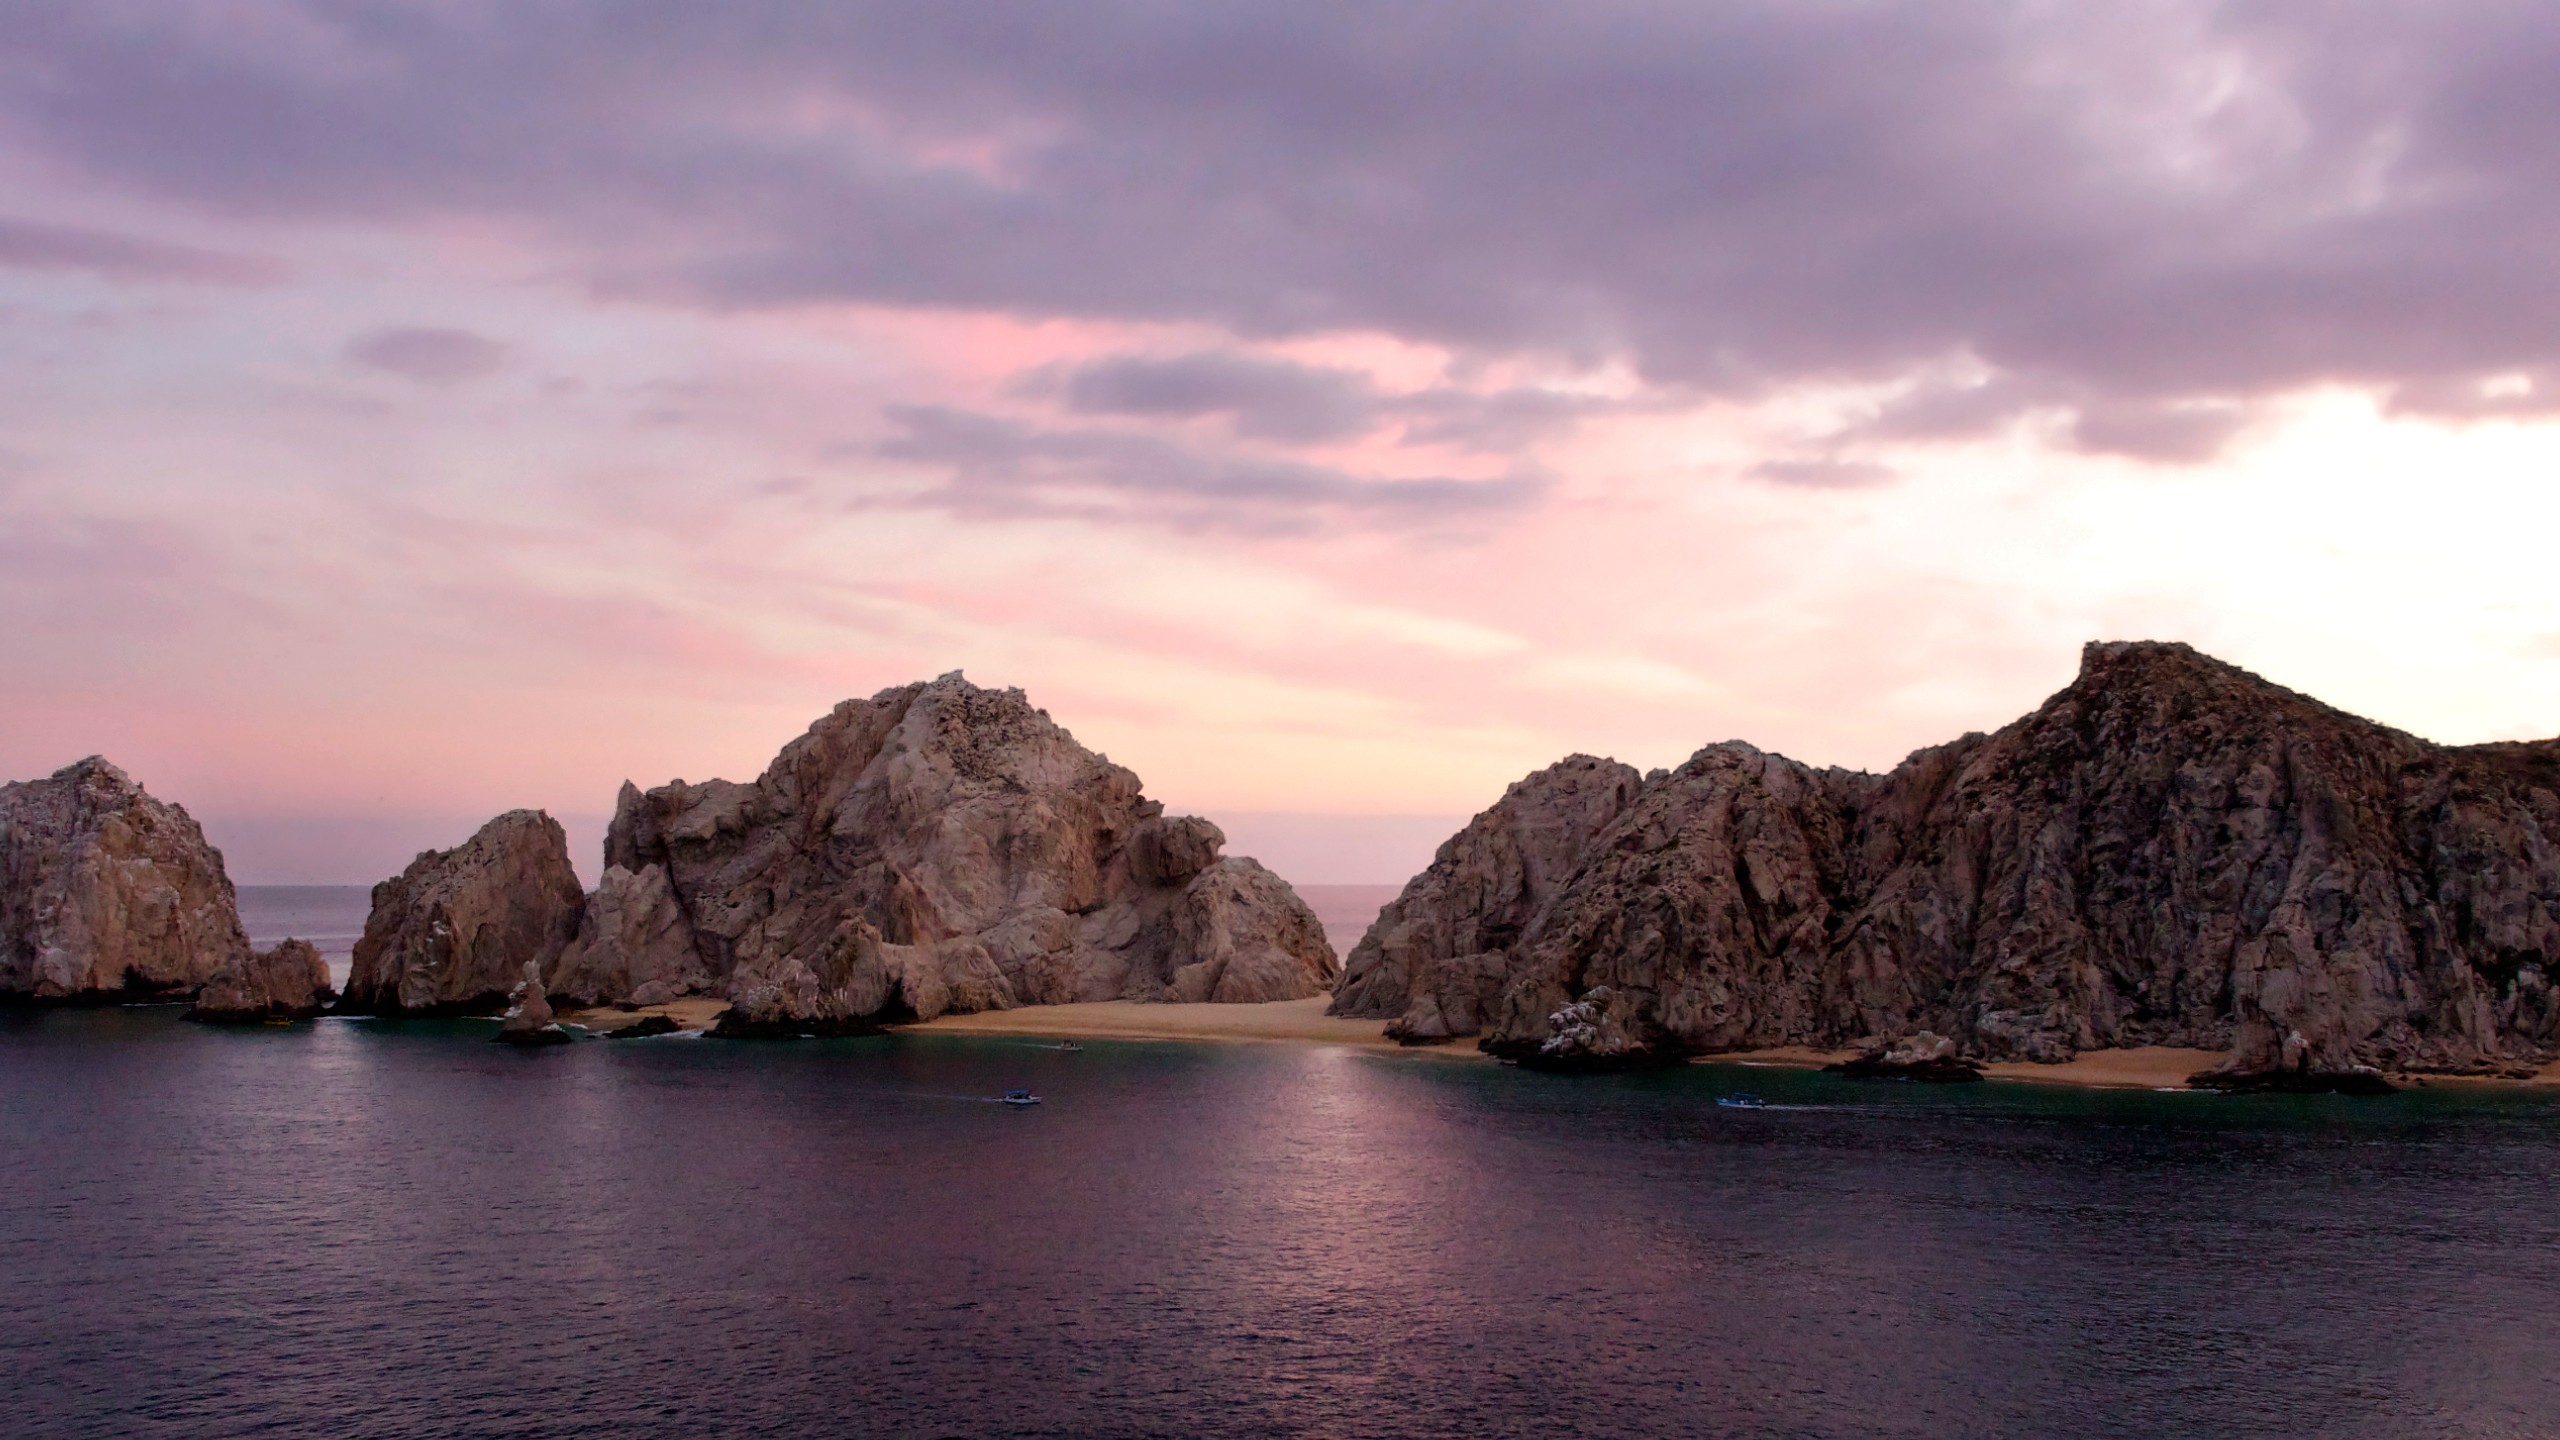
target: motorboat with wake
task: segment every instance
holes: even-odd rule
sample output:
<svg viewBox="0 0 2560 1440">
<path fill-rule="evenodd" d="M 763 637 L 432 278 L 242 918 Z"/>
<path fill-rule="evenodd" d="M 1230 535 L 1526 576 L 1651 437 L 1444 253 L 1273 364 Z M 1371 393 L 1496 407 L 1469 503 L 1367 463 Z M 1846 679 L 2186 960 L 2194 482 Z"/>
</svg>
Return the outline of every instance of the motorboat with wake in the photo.
<svg viewBox="0 0 2560 1440">
<path fill-rule="evenodd" d="M 1042 1104 L 1041 1099 L 1026 1089 L 1007 1089 L 1000 1098 L 1000 1103 L 1010 1107 L 1021 1108 Z"/>
<path fill-rule="evenodd" d="M 1733 1094 L 1718 1097 L 1715 1102 L 1718 1107 L 1744 1109 L 1767 1109 L 1765 1100 L 1756 1093 L 1748 1092 L 1737 1092 Z"/>
</svg>

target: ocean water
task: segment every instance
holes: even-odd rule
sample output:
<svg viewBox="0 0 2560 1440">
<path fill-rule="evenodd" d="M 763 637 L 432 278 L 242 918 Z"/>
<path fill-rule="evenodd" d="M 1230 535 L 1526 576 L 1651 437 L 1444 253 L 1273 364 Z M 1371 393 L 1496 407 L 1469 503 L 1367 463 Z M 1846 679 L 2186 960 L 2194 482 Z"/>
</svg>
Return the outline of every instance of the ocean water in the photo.
<svg viewBox="0 0 2560 1440">
<path fill-rule="evenodd" d="M 237 887 L 238 910 L 252 945 L 265 949 L 289 937 L 310 941 L 330 968 L 334 983 L 343 987 L 351 967 L 353 947 L 361 937 L 370 906 L 370 887 L 357 886 L 243 886 Z"/>
<path fill-rule="evenodd" d="M 758 1044 L 671 1038 L 516 1052 L 484 1042 L 490 1022 L 355 1022 L 218 1032 L 161 1009 L 0 1013 L 0 1430 L 14 1436 L 1802 1436 L 2550 1436 L 2560 1428 L 2560 1108 L 2550 1096 L 2446 1087 L 2376 1100 L 1861 1084 L 1816 1074 L 1707 1065 L 1640 1077 L 1559 1078 L 1476 1063 L 1318 1047 L 1094 1044 L 1075 1056 L 990 1037 L 916 1036 Z M 1712 1097 L 1740 1086 L 1765 1094 L 1770 1110 L 1718 1110 Z M 1024 1112 L 989 1102 L 1012 1084 L 1046 1097 Z"/>
</svg>

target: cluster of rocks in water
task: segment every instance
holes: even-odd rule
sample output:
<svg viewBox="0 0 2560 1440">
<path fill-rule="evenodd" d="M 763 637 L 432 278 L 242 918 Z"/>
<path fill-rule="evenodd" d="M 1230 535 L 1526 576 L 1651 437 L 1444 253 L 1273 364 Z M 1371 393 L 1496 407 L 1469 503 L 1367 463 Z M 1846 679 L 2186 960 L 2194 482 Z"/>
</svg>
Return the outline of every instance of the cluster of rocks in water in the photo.
<svg viewBox="0 0 2560 1440">
<path fill-rule="evenodd" d="M 1606 1070 L 1779 1045 L 1856 1050 L 1844 1073 L 1924 1080 L 1978 1079 L 1985 1061 L 2058 1061 L 2112 1046 L 2181 1046 L 2225 1052 L 2195 1083 L 2228 1088 L 2379 1090 L 2387 1072 L 2516 1073 L 2560 1055 L 2560 741 L 2444 748 L 2348 715 L 2174 644 L 2091 644 L 2073 684 L 2006 729 L 1918 752 L 1886 775 L 1817 769 L 1731 741 L 1656 773 L 1579 755 L 1526 778 L 1440 848 L 1340 966 L 1300 897 L 1201 819 L 1165 815 L 1131 773 L 1083 747 L 1016 691 L 985 691 L 954 675 L 838 705 L 753 780 L 622 789 L 595 892 L 579 887 L 560 826 L 538 811 L 512 811 L 378 886 L 340 1010 L 387 1015 L 506 1014 L 501 1040 L 557 1044 L 552 1005 L 652 1007 L 691 997 L 725 1002 L 714 1033 L 740 1037 L 849 1033 L 939 1014 L 1091 1000 L 1258 1002 L 1331 994 L 1332 1014 L 1375 1018 L 1412 1044 L 1463 1038 L 1532 1069 Z M 193 1019 L 253 1022 L 313 1015 L 331 1000 L 326 969 L 301 941 L 252 952 L 221 863 L 192 820 L 94 757 L 43 780 L 0 786 L 0 995 L 68 1002 L 193 997 Z"/>
<path fill-rule="evenodd" d="M 2371 1090 L 2388 1071 L 2500 1073 L 2560 1056 L 2560 741 L 2443 747 L 2343 713 L 2173 643 L 2091 644 L 2074 683 L 2002 731 L 1921 751 L 1886 775 L 1814 768 L 1731 741 L 1655 774 L 1580 755 L 1526 778 L 1444 845 L 1348 957 L 1332 1013 L 1389 1020 L 1391 1034 L 1418 1043 L 1466 1035 L 1523 1064 L 1600 1069 L 1766 1047 L 1863 1048 L 1870 1074 L 1900 1069 L 1897 1041 L 1944 1037 L 1947 1061 L 2062 1061 L 2104 1047 L 2181 1046 L 2227 1053 L 2197 1084 Z"/>
<path fill-rule="evenodd" d="M 579 886 L 561 826 L 538 810 L 503 813 L 458 847 L 426 853 L 375 889 L 339 1012 L 403 1016 L 502 1014 L 507 1043 L 556 1043 L 553 1005 L 651 1007 L 693 996 L 727 1001 L 714 1033 L 732 1038 L 854 1033 L 943 1014 L 1090 1000 L 1254 1002 L 1325 995 L 1339 966 L 1317 918 L 1286 883 L 1251 859 L 1223 855 L 1224 835 L 1208 820 L 1166 815 L 1130 771 L 1085 748 L 1016 690 L 985 691 L 955 674 L 844 703 L 789 745 L 758 780 L 623 788 L 608 836 L 603 881 L 592 895 Z M 0 992 L 48 1000 L 195 996 L 202 1019 L 314 1015 L 330 998 L 318 956 L 299 940 L 252 955 L 219 857 L 184 811 L 151 798 L 105 761 L 87 760 L 47 780 L 0 788 Z"/>
</svg>

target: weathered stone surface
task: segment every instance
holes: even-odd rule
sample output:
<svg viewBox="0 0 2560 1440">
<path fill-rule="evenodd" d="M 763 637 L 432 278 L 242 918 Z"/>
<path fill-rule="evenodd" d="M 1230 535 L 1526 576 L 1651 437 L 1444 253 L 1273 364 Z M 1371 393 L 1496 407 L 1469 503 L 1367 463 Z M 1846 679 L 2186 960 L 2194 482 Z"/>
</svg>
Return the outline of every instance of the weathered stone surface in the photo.
<svg viewBox="0 0 2560 1440">
<path fill-rule="evenodd" d="M 1513 784 L 1502 799 L 1441 847 L 1434 860 L 1382 913 L 1347 960 L 1329 1014 L 1390 1020 L 1389 1035 L 1415 1044 L 1476 1033 L 1512 978 L 1509 951 L 1570 876 L 1595 838 L 1630 805 L 1643 781 L 1633 767 L 1578 754 Z"/>
<path fill-rule="evenodd" d="M 73 1001 L 181 996 L 193 993 L 218 971 L 247 962 L 249 947 L 222 859 L 183 808 L 157 800 L 105 759 L 92 756 L 38 780 L 0 785 L 0 996 Z"/>
<path fill-rule="evenodd" d="M 1223 836 L 1206 820 L 1164 816 L 1133 774 L 1086 749 L 1016 691 L 984 691 L 955 674 L 844 703 L 789 745 L 759 780 L 624 789 L 607 841 L 607 864 L 638 875 L 662 871 L 704 969 L 698 987 L 733 1000 L 721 1034 L 842 1032 L 944 1013 L 1066 1001 L 1295 998 L 1323 993 L 1336 968 L 1319 923 L 1286 885 L 1248 860 L 1218 858 Z"/>
<path fill-rule="evenodd" d="M 520 809 L 496 817 L 464 844 L 448 851 L 422 853 L 402 874 L 375 886 L 365 932 L 355 948 L 349 983 L 339 1008 L 352 1013 L 493 1014 L 503 1010 L 528 961 L 549 967 L 576 936 L 585 907 L 584 895 L 568 859 L 565 833 L 549 815 Z"/>
<path fill-rule="evenodd" d="M 219 968 L 198 992 L 184 1019 L 217 1024 L 251 1024 L 274 1020 L 306 1019 L 318 1015 L 334 997 L 328 967 L 314 946 L 300 939 L 286 939 L 270 950 L 250 952 L 242 961 Z"/>
<path fill-rule="evenodd" d="M 664 867 L 650 864 L 637 871 L 609 865 L 596 891 L 590 895 L 577 937 L 563 952 L 549 979 L 549 991 L 579 1006 L 625 1000 L 642 1005 L 663 1004 L 686 995 L 709 991 L 716 982 L 694 943 L 692 933 Z"/>
<path fill-rule="evenodd" d="M 1823 1068 L 1855 1078 L 1907 1080 L 1932 1083 L 1977 1082 L 1983 1078 L 1981 1065 L 1960 1055 L 1954 1039 L 1925 1031 L 1893 1041 L 1875 1041 L 1862 1048 L 1860 1055 Z"/>
<path fill-rule="evenodd" d="M 1814 769 L 1734 743 L 1708 747 L 1675 771 L 1642 781 L 1544 893 L 1427 885 L 1425 872 L 1356 951 L 1337 1003 L 1367 1014 L 1413 1012 L 1498 991 L 1481 1013 L 1488 1050 L 1533 1053 L 1559 1032 L 1552 1016 L 1605 986 L 1632 1044 L 1697 1053 L 1784 1044 L 1835 1046 L 1932 1030 L 1972 1057 L 2055 1061 L 2092 1047 L 2162 1045 L 2234 1049 L 2231 1073 L 2353 1074 L 2356 1068 L 2474 1070 L 2560 1055 L 2560 741 L 2447 748 L 2350 716 L 2175 644 L 2091 644 L 2076 682 L 2009 728 L 1920 752 L 1886 776 Z M 1442 855 L 1492 843 L 1501 824 L 1489 810 Z M 1394 961 L 1395 929 L 1449 937 Z"/>
<path fill-rule="evenodd" d="M 541 961 L 530 959 L 524 962 L 521 982 L 493 1040 L 499 1043 L 521 1046 L 542 1046 L 569 1043 L 574 1039 L 557 1023 L 541 978 Z"/>
</svg>

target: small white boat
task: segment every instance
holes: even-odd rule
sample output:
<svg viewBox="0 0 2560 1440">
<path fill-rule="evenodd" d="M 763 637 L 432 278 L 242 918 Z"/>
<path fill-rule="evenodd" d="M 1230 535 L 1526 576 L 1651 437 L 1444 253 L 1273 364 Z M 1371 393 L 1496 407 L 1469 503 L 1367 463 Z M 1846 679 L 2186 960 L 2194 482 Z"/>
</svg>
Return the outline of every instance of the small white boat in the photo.
<svg viewBox="0 0 2560 1440">
<path fill-rule="evenodd" d="M 1041 1098 L 1024 1089 L 1007 1089 L 1000 1098 L 1000 1103 L 1014 1107 L 1026 1107 L 1041 1104 Z"/>
</svg>

